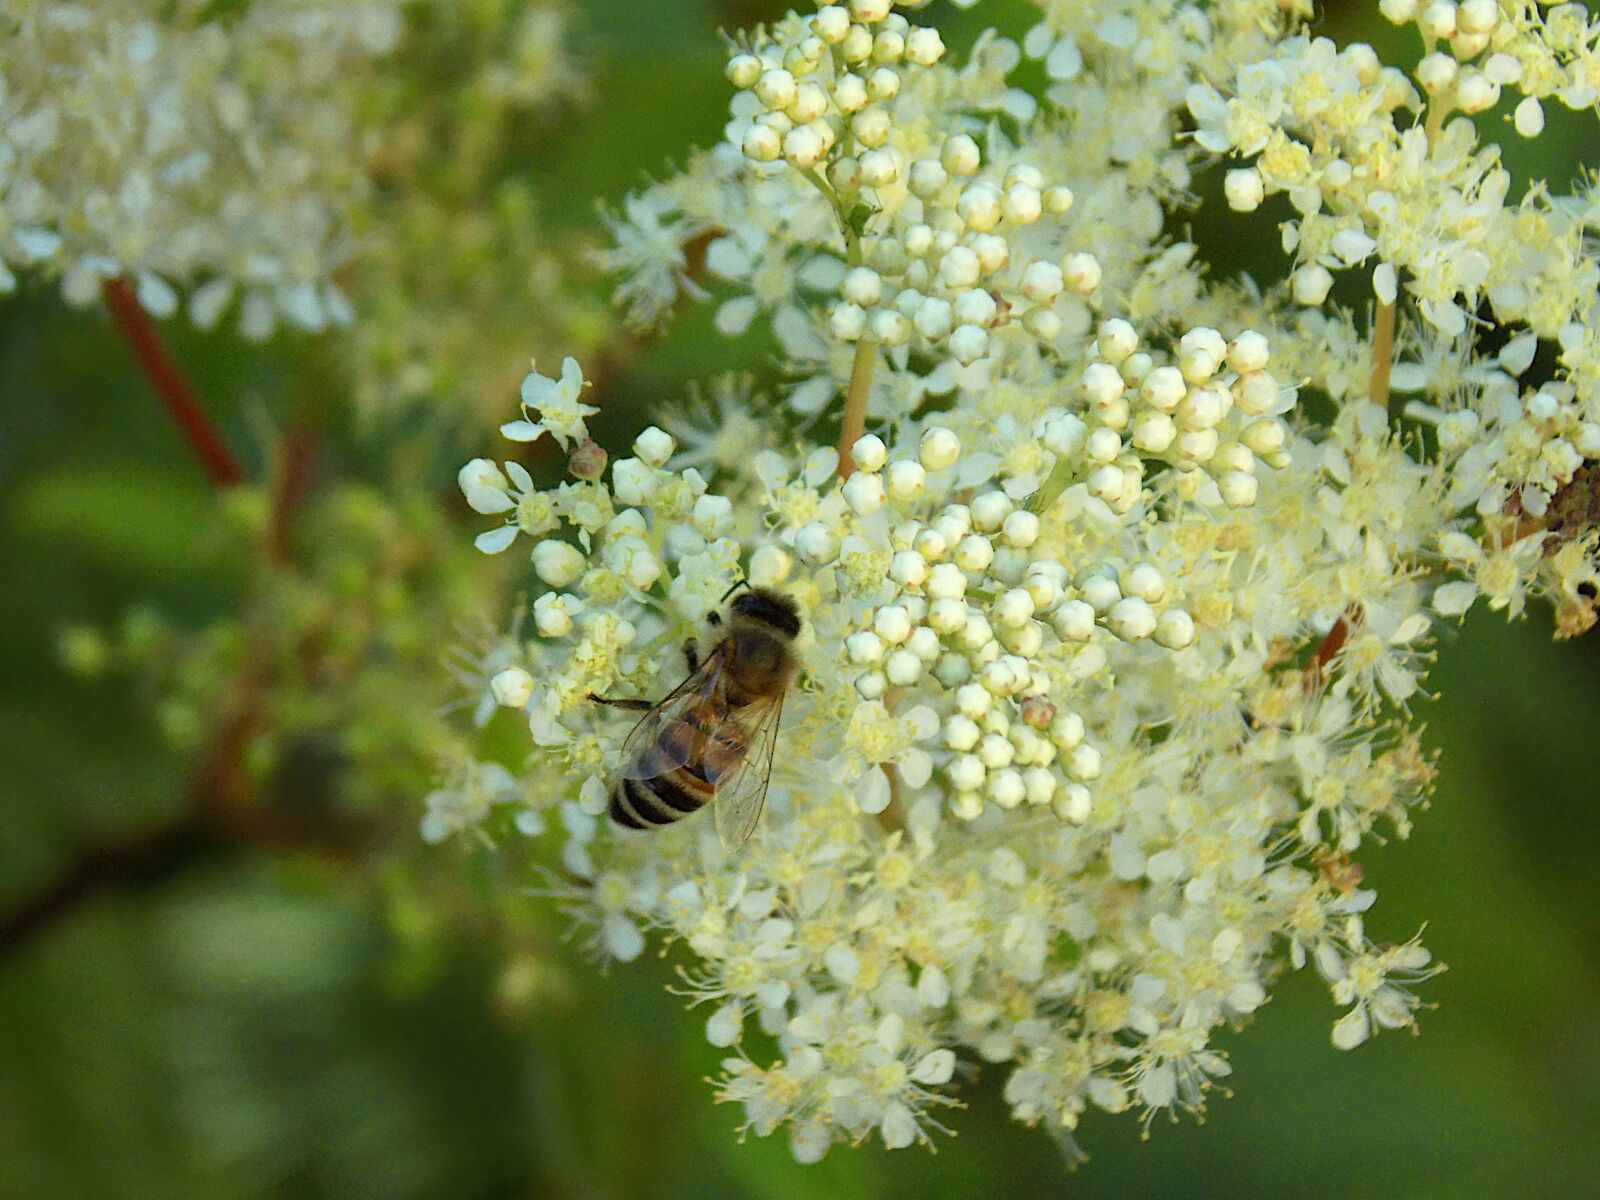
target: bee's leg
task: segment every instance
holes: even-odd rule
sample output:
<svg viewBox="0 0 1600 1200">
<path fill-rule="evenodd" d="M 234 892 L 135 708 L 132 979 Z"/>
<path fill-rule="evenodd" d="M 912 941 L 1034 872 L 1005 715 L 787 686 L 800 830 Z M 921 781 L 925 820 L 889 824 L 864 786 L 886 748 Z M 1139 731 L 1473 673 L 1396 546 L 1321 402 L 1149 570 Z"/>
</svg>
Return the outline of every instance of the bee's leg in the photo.
<svg viewBox="0 0 1600 1200">
<path fill-rule="evenodd" d="M 696 640 L 691 637 L 684 642 L 683 650 L 689 673 L 693 674 L 698 670 L 700 663 Z"/>
<path fill-rule="evenodd" d="M 655 706 L 652 702 L 641 699 L 623 699 L 604 697 L 590 692 L 587 699 L 605 705 L 635 711 L 647 711 Z"/>
</svg>

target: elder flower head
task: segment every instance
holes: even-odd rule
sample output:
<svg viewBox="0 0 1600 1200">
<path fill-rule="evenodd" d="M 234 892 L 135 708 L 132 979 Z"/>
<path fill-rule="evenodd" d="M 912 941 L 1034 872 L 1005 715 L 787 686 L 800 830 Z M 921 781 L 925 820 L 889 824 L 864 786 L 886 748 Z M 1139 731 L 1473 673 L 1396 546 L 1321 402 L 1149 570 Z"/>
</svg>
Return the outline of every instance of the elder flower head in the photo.
<svg viewBox="0 0 1600 1200">
<path fill-rule="evenodd" d="M 531 759 L 572 886 L 565 898 L 601 953 L 631 959 L 652 929 L 695 956 L 687 991 L 709 1007 L 707 1040 L 729 1051 L 720 1088 L 760 1136 L 785 1128 L 799 1160 L 871 1135 L 896 1148 L 933 1137 L 962 1055 L 1007 1067 L 1006 1099 L 1019 1119 L 1071 1130 L 1085 1109 L 1198 1109 L 1229 1066 L 1213 1035 L 1257 1010 L 1279 972 L 1315 963 L 1343 1011 L 1332 1036 L 1340 1048 L 1415 1020 L 1413 986 L 1439 968 L 1416 942 L 1377 947 L 1364 932 L 1374 900 L 1352 858 L 1376 834 L 1403 836 L 1435 776 L 1408 707 L 1420 700 L 1437 627 L 1484 593 L 1508 609 L 1542 593 L 1579 605 L 1600 539 L 1588 517 L 1600 400 L 1594 262 L 1576 207 L 1535 189 L 1509 208 L 1504 166 L 1457 112 L 1476 110 L 1482 89 L 1385 68 L 1372 51 L 1308 38 L 1299 9 L 1271 0 L 1176 12 L 1139 0 L 1089 8 L 1049 0 L 1021 45 L 991 33 L 960 63 L 889 0 L 855 0 L 788 17 L 736 40 L 727 73 L 736 90 L 722 143 L 624 205 L 611 258 L 636 317 L 658 316 L 681 290 L 682 241 L 708 235 L 716 327 L 733 337 L 768 319 L 784 359 L 770 396 L 748 382 L 719 389 L 718 413 L 750 436 L 745 454 L 691 419 L 664 417 L 603 473 L 572 458 L 569 480 L 540 489 L 517 464 L 474 460 L 460 478 L 469 505 L 507 519 L 478 542 L 491 553 L 531 534 L 536 637 L 481 677 L 529 722 Z M 641 834 L 603 820 L 629 723 L 590 695 L 660 699 L 684 678 L 680 647 L 740 579 L 789 594 L 804 619 L 761 826 L 731 854 L 702 817 Z M 1222 284 L 1165 220 L 1213 155 L 1231 156 L 1225 201 L 1241 212 L 1284 190 L 1294 205 L 1283 279 Z M 580 371 L 570 359 L 560 384 L 532 375 L 508 438 L 584 438 Z M 1336 274 L 1368 263 L 1376 307 L 1371 325 L 1328 302 Z M 1532 381 L 1530 342 L 1479 341 L 1478 314 L 1559 348 L 1550 378 Z M 1439 433 L 1423 440 L 1388 414 L 1390 374 Z M 1553 59 L 1514 52 L 1577 79 L 1586 60 L 1570 29 Z M 1048 84 L 1037 94 L 1008 81 L 1024 52 L 1043 62 Z M 813 416 L 829 411 L 848 431 L 838 447 L 813 445 Z M 1125 103 L 1143 114 L 1126 128 L 1084 117 Z M 1556 23 L 1517 18 L 1518 38 L 1549 38 Z M 1581 84 L 1543 80 L 1531 94 L 1581 97 Z M 752 1022 L 777 1044 L 745 1042 Z"/>
</svg>

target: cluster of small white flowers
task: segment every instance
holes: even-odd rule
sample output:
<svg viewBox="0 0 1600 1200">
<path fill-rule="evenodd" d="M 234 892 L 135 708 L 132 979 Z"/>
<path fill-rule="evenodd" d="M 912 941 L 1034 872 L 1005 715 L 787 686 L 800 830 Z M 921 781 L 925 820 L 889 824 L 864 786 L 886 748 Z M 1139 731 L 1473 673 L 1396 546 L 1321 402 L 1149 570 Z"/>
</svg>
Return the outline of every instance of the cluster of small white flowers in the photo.
<svg viewBox="0 0 1600 1200">
<path fill-rule="evenodd" d="M 1020 48 L 987 35 L 961 67 L 884 0 L 855 0 L 786 19 L 735 44 L 728 140 L 629 203 L 609 262 L 627 275 L 619 298 L 649 319 L 688 289 L 683 243 L 709 234 L 719 328 L 736 335 L 768 312 L 797 384 L 775 405 L 732 383 L 716 402 L 738 440 L 696 428 L 688 448 L 653 426 L 610 468 L 585 431 L 581 371 L 528 379 L 511 439 L 562 438 L 570 478 L 542 489 L 518 463 L 473 460 L 459 481 L 470 507 L 506 520 L 478 540 L 491 553 L 531 536 L 535 631 L 479 671 L 496 703 L 524 712 L 532 738 L 528 813 L 557 812 L 571 907 L 602 953 L 629 960 L 657 929 L 696 955 L 688 992 L 711 1007 L 706 1038 L 729 1051 L 721 1088 L 759 1135 L 785 1128 L 801 1161 L 875 1132 L 891 1148 L 928 1139 L 961 1056 L 1010 1067 L 1005 1096 L 1019 1119 L 1071 1129 L 1085 1110 L 1196 1108 L 1228 1065 L 1212 1035 L 1258 1009 L 1279 971 L 1315 965 L 1341 1009 L 1332 1038 L 1342 1049 L 1414 1020 L 1412 985 L 1438 969 L 1420 944 L 1369 941 L 1359 851 L 1377 831 L 1402 836 L 1435 774 L 1412 717 L 1439 620 L 1461 614 L 1479 593 L 1514 611 L 1543 589 L 1592 614 L 1600 499 L 1589 431 L 1600 390 L 1592 258 L 1577 206 L 1537 196 L 1506 212 L 1498 162 L 1463 122 L 1395 126 L 1418 94 L 1363 47 L 1341 51 L 1298 35 L 1294 4 L 1049 3 L 1022 47 L 1047 66 L 1044 103 L 1005 82 Z M 603 822 L 627 721 L 589 696 L 662 697 L 683 677 L 677 652 L 739 579 L 785 591 L 801 609 L 800 675 L 784 708 L 766 814 L 754 840 L 730 855 L 699 816 L 641 835 Z M 1304 264 L 1292 283 L 1266 288 L 1210 282 L 1190 245 L 1163 240 L 1159 219 L 1207 152 L 1253 154 L 1252 181 L 1229 180 L 1230 203 L 1290 190 L 1300 213 L 1289 239 Z M 1380 255 L 1399 334 L 1365 333 L 1302 274 Z M 838 450 L 800 447 L 796 426 L 840 400 L 869 427 Z M 1083 113 L 1148 88 L 1154 130 L 1084 130 Z M 1516 336 L 1478 353 L 1465 314 L 1483 299 Z M 1392 381 L 1439 434 L 1425 445 L 1386 411 Z M 1557 343 L 1554 376 L 1521 392 L 1540 337 Z M 1310 390 L 1336 414 L 1320 426 L 1296 402 Z M 751 1021 L 777 1044 L 760 1055 L 742 1036 Z M 1559 235 L 1532 247 L 1509 232 L 1527 226 Z M 1028 164 L 1065 164 L 1071 179 L 1049 179 Z M 1200 124 L 1191 140 L 1178 121 L 1186 103 Z M 1153 143 L 1142 167 L 1122 151 Z"/>
<path fill-rule="evenodd" d="M 1377 260 L 1370 277 L 1378 304 L 1392 309 L 1403 294 L 1416 305 L 1396 317 L 1402 360 L 1395 366 L 1394 391 L 1425 394 L 1405 411 L 1438 429 L 1439 457 L 1452 473 L 1452 501 L 1486 521 L 1485 554 L 1474 538 L 1447 537 L 1440 550 L 1503 605 L 1528 587 L 1575 607 L 1567 633 L 1588 627 L 1580 590 L 1595 586 L 1593 556 L 1582 549 L 1545 559 L 1552 498 L 1582 484 L 1580 473 L 1600 456 L 1600 266 L 1584 233 L 1592 219 L 1592 197 L 1556 197 L 1538 185 L 1511 204 L 1512 178 L 1495 146 L 1467 116 L 1495 105 L 1502 85 L 1527 89 L 1514 123 L 1525 136 L 1536 136 L 1544 124 L 1537 97 L 1555 95 L 1572 107 L 1594 107 L 1594 48 L 1600 28 L 1573 4 L 1542 11 L 1532 4 L 1503 8 L 1492 0 L 1385 1 L 1383 11 L 1396 23 L 1417 23 L 1428 49 L 1411 76 L 1381 62 L 1370 46 L 1299 37 L 1280 42 L 1266 58 L 1239 65 L 1228 98 L 1208 84 L 1196 84 L 1188 94 L 1201 146 L 1252 160 L 1227 172 L 1227 200 L 1237 211 L 1253 212 L 1268 194 L 1285 193 L 1297 213 L 1284 227 L 1283 247 L 1298 260 L 1288 290 L 1296 304 L 1326 307 L 1337 273 Z M 1533 368 L 1541 339 L 1557 348 L 1554 371 Z M 1482 338 L 1481 307 L 1511 337 Z M 1444 600 L 1448 613 L 1471 596 L 1456 588 Z"/>
<path fill-rule="evenodd" d="M 402 27 L 398 0 L 332 4 L 250 5 L 224 23 L 200 0 L 158 5 L 150 0 L 25 0 L 9 7 L 0 52 L 0 288 L 10 289 L 17 267 L 59 275 L 67 299 L 76 304 L 94 303 L 105 278 L 129 276 L 145 309 L 160 317 L 176 312 L 183 290 L 194 322 L 210 327 L 237 297 L 246 335 L 266 337 L 281 318 L 309 330 L 348 320 L 350 307 L 330 278 L 351 247 L 343 240 L 349 208 L 363 197 L 364 176 L 354 155 L 354 115 L 342 92 L 368 62 L 391 51 Z"/>
<path fill-rule="evenodd" d="M 560 53 L 563 15 L 555 6 L 488 6 L 477 15 L 451 21 L 451 3 L 387 0 L 221 5 L 205 0 L 21 0 L 7 6 L 0 44 L 0 293 L 14 289 L 18 271 L 58 278 L 70 304 L 93 305 L 106 279 L 127 278 L 147 312 L 165 319 L 184 305 L 194 324 L 209 329 L 236 307 L 239 332 L 250 339 L 268 338 L 281 321 L 310 332 L 351 325 L 355 314 L 341 282 L 369 291 L 401 285 L 423 235 L 448 218 L 467 228 L 445 244 L 462 257 L 484 236 L 481 201 L 457 197 L 444 218 L 427 208 L 427 195 L 388 174 L 407 157 L 396 146 L 428 145 L 438 130 L 415 134 L 396 101 L 406 90 L 400 48 L 408 34 L 429 36 L 436 24 L 507 24 L 492 44 L 467 46 L 457 67 L 478 123 L 490 124 L 498 107 L 536 104 L 576 87 L 574 72 Z M 397 353 L 389 344 L 370 347 L 364 369 Z M 352 259 L 377 259 L 352 278 Z"/>
</svg>

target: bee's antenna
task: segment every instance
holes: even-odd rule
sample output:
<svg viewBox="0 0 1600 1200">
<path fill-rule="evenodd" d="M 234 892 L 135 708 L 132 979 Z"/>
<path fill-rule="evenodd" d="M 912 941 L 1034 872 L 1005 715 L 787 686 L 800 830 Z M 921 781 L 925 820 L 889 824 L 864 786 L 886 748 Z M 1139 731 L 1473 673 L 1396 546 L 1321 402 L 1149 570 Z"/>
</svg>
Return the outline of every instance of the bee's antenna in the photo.
<svg viewBox="0 0 1600 1200">
<path fill-rule="evenodd" d="M 741 579 L 734 582 L 724 594 L 720 603 L 726 603 L 729 598 L 738 590 L 742 587 L 747 589 L 751 586 L 747 579 Z"/>
</svg>

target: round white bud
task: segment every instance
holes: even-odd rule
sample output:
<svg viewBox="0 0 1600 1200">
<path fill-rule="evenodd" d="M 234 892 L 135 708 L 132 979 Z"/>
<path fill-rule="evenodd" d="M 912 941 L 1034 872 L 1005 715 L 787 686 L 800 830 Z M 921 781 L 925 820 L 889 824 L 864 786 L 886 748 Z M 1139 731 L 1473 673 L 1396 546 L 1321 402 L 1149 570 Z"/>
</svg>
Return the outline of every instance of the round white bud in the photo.
<svg viewBox="0 0 1600 1200">
<path fill-rule="evenodd" d="M 1030 308 L 1024 315 L 1022 322 L 1024 328 L 1033 336 L 1043 342 L 1053 342 L 1060 333 L 1063 326 L 1062 318 L 1052 309 L 1047 307 Z"/>
<path fill-rule="evenodd" d="M 1423 8 L 1417 18 L 1418 27 L 1425 37 L 1436 40 L 1448 39 L 1454 36 L 1457 30 L 1457 9 L 1453 0 L 1434 0 Z"/>
<path fill-rule="evenodd" d="M 899 645 L 909 637 L 913 623 L 906 606 L 898 604 L 881 605 L 875 612 L 873 619 L 873 629 L 882 640 L 889 645 Z"/>
<path fill-rule="evenodd" d="M 532 560 L 535 572 L 541 580 L 552 587 L 561 588 L 573 582 L 583 574 L 585 559 L 578 549 L 567 543 L 552 539 L 546 539 L 535 544 L 532 551 Z"/>
<path fill-rule="evenodd" d="M 873 149 L 861 156 L 861 178 L 863 185 L 874 188 L 887 186 L 895 182 L 899 173 L 898 163 L 894 153 L 881 149 Z"/>
<path fill-rule="evenodd" d="M 1112 318 L 1102 323 L 1097 340 L 1097 347 L 1101 356 L 1111 363 L 1122 363 L 1136 351 L 1139 341 L 1137 332 L 1129 322 L 1120 318 Z"/>
<path fill-rule="evenodd" d="M 1075 780 L 1083 781 L 1092 780 L 1100 775 L 1103 761 L 1101 753 L 1088 743 L 1080 743 L 1068 753 L 1066 764 L 1067 773 Z"/>
<path fill-rule="evenodd" d="M 1145 378 L 1140 390 L 1141 397 L 1151 406 L 1162 412 L 1171 412 L 1177 408 L 1187 393 L 1187 386 L 1181 373 L 1175 367 L 1166 366 L 1153 369 Z"/>
<path fill-rule="evenodd" d="M 842 487 L 842 495 L 847 505 L 859 516 L 869 516 L 882 508 L 885 500 L 885 491 L 882 477 L 867 469 L 859 469 L 846 480 Z"/>
<path fill-rule="evenodd" d="M 883 21 L 889 14 L 892 8 L 892 0 L 850 0 L 850 10 L 855 20 L 864 24 L 873 24 Z"/>
<path fill-rule="evenodd" d="M 970 575 L 983 573 L 994 560 L 994 549 L 989 540 L 980 534 L 974 533 L 962 538 L 955 550 L 955 565 Z"/>
<path fill-rule="evenodd" d="M 967 584 L 967 577 L 958 563 L 938 563 L 932 567 L 927 582 L 927 595 L 937 599 L 958 599 L 964 596 Z"/>
<path fill-rule="evenodd" d="M 885 651 L 882 639 L 872 630 L 861 630 L 850 634 L 844 640 L 845 649 L 850 661 L 860 665 L 872 665 L 881 661 Z"/>
<path fill-rule="evenodd" d="M 1500 87 L 1488 80 L 1482 72 L 1475 70 L 1464 70 L 1459 75 L 1455 93 L 1457 106 L 1465 113 L 1476 114 L 1494 106 L 1500 98 Z"/>
<path fill-rule="evenodd" d="M 870 701 L 880 699 L 887 690 L 887 682 L 882 673 L 878 671 L 868 671 L 857 677 L 854 683 L 855 689 L 862 699 Z"/>
<path fill-rule="evenodd" d="M 924 431 L 919 442 L 919 460 L 928 471 L 941 470 L 954 464 L 960 456 L 960 442 L 956 435 L 946 427 L 934 426 Z"/>
<path fill-rule="evenodd" d="M 975 790 L 983 785 L 987 772 L 981 760 L 974 754 L 967 753 L 958 755 L 952 759 L 946 769 L 946 775 L 953 787 L 962 792 Z"/>
<path fill-rule="evenodd" d="M 1027 183 L 1014 183 L 1006 189 L 1003 205 L 1005 219 L 1015 224 L 1024 225 L 1033 223 L 1041 217 L 1043 210 L 1043 197 L 1038 187 Z"/>
<path fill-rule="evenodd" d="M 726 68 L 726 76 L 735 87 L 742 89 L 750 89 L 761 76 L 762 64 L 760 59 L 751 54 L 736 54 L 730 58 Z"/>
<path fill-rule="evenodd" d="M 906 649 L 924 663 L 932 663 L 937 660 L 942 652 L 942 648 L 937 631 L 927 625 L 919 625 L 912 633 L 905 644 Z"/>
<path fill-rule="evenodd" d="M 1226 360 L 1230 367 L 1241 374 L 1262 370 L 1266 366 L 1270 355 L 1269 343 L 1265 336 L 1253 330 L 1247 330 L 1240 333 L 1227 347 Z"/>
<path fill-rule="evenodd" d="M 1062 603 L 1051 616 L 1052 627 L 1063 640 L 1076 641 L 1086 641 L 1092 636 L 1095 625 L 1095 611 L 1089 603 L 1083 600 L 1069 600 Z"/>
<path fill-rule="evenodd" d="M 1022 773 L 1029 805 L 1042 805 L 1050 804 L 1055 795 L 1057 784 L 1056 776 L 1044 766 L 1032 766 Z"/>
<path fill-rule="evenodd" d="M 1041 530 L 1041 524 L 1037 515 L 1024 509 L 1015 511 L 1005 517 L 1002 524 L 1002 537 L 1006 544 L 1018 548 L 1028 548 L 1036 542 Z"/>
<path fill-rule="evenodd" d="M 887 346 L 904 346 L 910 339 L 910 322 L 902 315 L 892 309 L 880 309 L 872 315 L 872 336 Z"/>
<path fill-rule="evenodd" d="M 1226 357 L 1227 345 L 1219 332 L 1208 327 L 1197 327 L 1186 332 L 1180 340 L 1178 351 L 1178 365 L 1181 372 L 1190 383 L 1202 382 L 1216 372 Z"/>
<path fill-rule="evenodd" d="M 1156 614 L 1147 601 L 1137 596 L 1126 596 L 1115 604 L 1107 617 L 1107 625 L 1115 635 L 1127 641 L 1141 640 L 1153 634 L 1157 624 Z"/>
<path fill-rule="evenodd" d="M 786 115 L 798 125 L 805 125 L 820 118 L 827 111 L 829 99 L 828 93 L 816 82 L 806 79 L 797 85 L 795 98 L 785 110 Z"/>
<path fill-rule="evenodd" d="M 981 274 L 990 275 L 1000 270 L 1010 261 L 1010 243 L 1002 236 L 990 233 L 974 236 L 970 245 L 978 258 Z"/>
<path fill-rule="evenodd" d="M 1026 798 L 1027 792 L 1022 773 L 1014 768 L 1007 767 L 991 775 L 988 780 L 987 792 L 989 799 L 1003 809 L 1014 809 Z"/>
<path fill-rule="evenodd" d="M 1094 610 L 1098 614 L 1106 614 L 1123 597 L 1117 580 L 1110 575 L 1098 574 L 1087 578 L 1079 589 L 1082 597 Z"/>
<path fill-rule="evenodd" d="M 808 170 L 819 162 L 826 149 L 823 139 L 809 124 L 792 128 L 784 137 L 782 143 L 783 156 L 789 164 L 799 170 Z"/>
<path fill-rule="evenodd" d="M 1229 207 L 1234 211 L 1244 213 L 1252 212 L 1259 208 L 1265 197 L 1264 181 L 1258 169 L 1251 167 L 1230 170 L 1225 174 L 1224 185 L 1225 196 Z"/>
<path fill-rule="evenodd" d="M 847 73 L 837 77 L 832 86 L 833 102 L 841 113 L 848 115 L 861 111 L 869 102 L 870 94 L 866 82 L 856 75 Z"/>
<path fill-rule="evenodd" d="M 917 550 L 902 550 L 895 553 L 890 564 L 889 577 L 903 588 L 910 589 L 920 588 L 928 578 L 930 573 L 929 565 Z"/>
<path fill-rule="evenodd" d="M 954 359 L 964 365 L 969 365 L 981 358 L 988 352 L 988 335 L 984 329 L 974 324 L 962 324 L 951 335 L 949 342 L 949 351 Z"/>
<path fill-rule="evenodd" d="M 936 633 L 947 636 L 955 634 L 964 628 L 967 618 L 967 608 L 964 602 L 959 599 L 950 597 L 942 597 L 934 600 L 930 606 L 928 617 L 929 624 Z M 940 569 L 951 564 L 941 564 L 935 571 Z"/>
<path fill-rule="evenodd" d="M 1091 431 L 1085 445 L 1085 455 L 1090 462 L 1101 464 L 1113 463 L 1121 453 L 1122 445 L 1119 433 L 1115 430 L 1102 427 Z"/>
<path fill-rule="evenodd" d="M 957 134 L 946 140 L 941 152 L 940 161 L 944 169 L 952 175 L 965 176 L 975 174 L 981 164 L 981 155 L 976 142 L 971 136 L 964 134 Z"/>
<path fill-rule="evenodd" d="M 1152 604 L 1157 603 L 1164 597 L 1166 590 L 1166 583 L 1161 571 L 1151 564 L 1139 561 L 1122 574 L 1121 585 L 1125 595 L 1139 598 Z"/>
<path fill-rule="evenodd" d="M 1058 185 L 1046 189 L 1043 194 L 1044 210 L 1054 215 L 1061 215 L 1070 210 L 1074 202 L 1074 196 L 1070 188 Z"/>
<path fill-rule="evenodd" d="M 854 115 L 851 122 L 851 129 L 858 142 L 867 148 L 876 148 L 882 146 L 887 140 L 892 127 L 888 112 L 882 106 L 870 105 Z"/>
<path fill-rule="evenodd" d="M 1437 51 L 1424 56 L 1415 69 L 1416 78 L 1426 92 L 1432 95 L 1436 95 L 1450 88 L 1459 73 L 1459 65 L 1451 55 Z"/>
<path fill-rule="evenodd" d="M 1196 463 L 1208 462 L 1216 451 L 1219 439 L 1216 429 L 1192 429 L 1181 431 L 1177 440 L 1177 447 L 1180 454 Z"/>
<path fill-rule="evenodd" d="M 1098 288 L 1102 277 L 1101 267 L 1095 256 L 1086 252 L 1077 252 L 1066 257 L 1062 263 L 1064 282 L 1069 289 L 1081 295 L 1090 294 Z"/>
<path fill-rule="evenodd" d="M 837 338 L 844 341 L 858 341 L 866 330 L 866 312 L 858 305 L 847 301 L 834 306 L 829 316 L 830 329 Z"/>
<path fill-rule="evenodd" d="M 875 434 L 868 433 L 857 439 L 850 448 L 851 457 L 858 471 L 875 472 L 882 468 L 887 458 L 887 449 L 882 439 Z"/>
<path fill-rule="evenodd" d="M 970 508 L 972 521 L 975 528 L 985 533 L 998 529 L 1014 509 L 1014 504 L 1003 491 L 990 491 L 978 495 L 972 502 Z"/>
<path fill-rule="evenodd" d="M 1244 508 L 1253 505 L 1257 497 L 1259 485 L 1255 475 L 1237 470 L 1225 472 L 1217 482 L 1219 490 L 1225 503 L 1234 508 Z"/>
<path fill-rule="evenodd" d="M 1092 362 L 1085 368 L 1080 380 L 1080 387 L 1085 398 L 1095 405 L 1103 407 L 1122 397 L 1125 391 L 1125 385 L 1121 375 L 1114 366 L 1103 362 Z"/>
<path fill-rule="evenodd" d="M 813 522 L 799 529 L 795 535 L 795 548 L 801 557 L 814 564 L 825 564 L 833 562 L 838 556 L 840 545 L 837 535 L 826 525 L 820 522 Z"/>
<path fill-rule="evenodd" d="M 918 65 L 927 67 L 936 64 L 946 51 L 938 30 L 928 27 L 920 27 L 912 30 L 905 37 L 904 56 L 907 60 Z"/>
<path fill-rule="evenodd" d="M 980 728 L 972 719 L 960 713 L 956 713 L 947 718 L 943 730 L 943 741 L 948 748 L 963 753 L 972 750 L 978 743 L 982 735 Z"/>
<path fill-rule="evenodd" d="M 990 185 L 978 184 L 966 188 L 958 198 L 956 210 L 968 227 L 979 232 L 987 232 L 997 226 L 1003 213 L 1000 197 Z"/>
<path fill-rule="evenodd" d="M 503 706 L 513 708 L 523 708 L 532 696 L 534 685 L 533 677 L 525 670 L 519 667 L 509 667 L 495 674 L 490 681 L 490 690 L 496 702 Z"/>
<path fill-rule="evenodd" d="M 882 102 L 892 100 L 899 92 L 901 81 L 898 72 L 888 67 L 877 67 L 867 78 L 867 90 L 872 99 Z"/>
<path fill-rule="evenodd" d="M 885 675 L 889 683 L 895 686 L 908 686 L 920 679 L 925 669 L 925 664 L 918 656 L 905 649 L 899 649 L 890 654 L 885 665 Z"/>
<path fill-rule="evenodd" d="M 1023 272 L 1020 289 L 1024 296 L 1037 303 L 1047 305 L 1053 302 L 1065 287 L 1063 272 L 1055 263 L 1044 260 L 1036 260 L 1028 265 Z"/>
<path fill-rule="evenodd" d="M 1169 448 L 1178 434 L 1176 423 L 1165 413 L 1157 412 L 1142 416 L 1134 426 L 1131 439 L 1134 446 L 1141 451 L 1153 454 L 1160 454 Z"/>
<path fill-rule="evenodd" d="M 754 124 L 746 130 L 741 145 L 743 154 L 755 162 L 774 162 L 782 153 L 782 139 L 776 130 L 769 125 L 763 124 Z"/>
<path fill-rule="evenodd" d="M 925 199 L 940 191 L 948 183 L 949 175 L 942 163 L 935 159 L 921 159 L 913 164 L 910 173 L 909 186 L 913 194 Z"/>
<path fill-rule="evenodd" d="M 955 318 L 958 322 L 986 327 L 992 326 L 997 318 L 998 310 L 993 296 L 987 290 L 975 288 L 962 293 L 956 300 L 954 307 Z"/>
<path fill-rule="evenodd" d="M 660 468 L 669 460 L 676 447 L 674 439 L 659 427 L 649 426 L 638 435 L 633 444 L 633 449 L 636 456 L 651 467 Z"/>
<path fill-rule="evenodd" d="M 820 7 L 811 20 L 811 27 L 817 36 L 830 45 L 836 45 L 844 40 L 850 29 L 851 23 L 849 14 L 843 6 L 830 4 Z"/>
<path fill-rule="evenodd" d="M 866 61 L 872 54 L 874 46 L 873 33 L 861 25 L 855 23 L 839 46 L 840 53 L 846 63 L 854 64 Z"/>
<path fill-rule="evenodd" d="M 1185 610 L 1170 607 L 1158 617 L 1153 637 L 1157 643 L 1169 649 L 1178 650 L 1185 648 L 1194 641 L 1196 629 L 1193 619 Z"/>
<path fill-rule="evenodd" d="M 866 266 L 856 266 L 846 272 L 841 283 L 841 293 L 846 300 L 863 307 L 869 307 L 878 303 L 882 295 L 882 280 L 876 271 Z"/>
<path fill-rule="evenodd" d="M 1286 440 L 1286 428 L 1276 417 L 1265 417 L 1252 422 L 1243 432 L 1241 440 L 1246 447 L 1256 454 L 1266 456 L 1274 454 L 1283 448 Z"/>
<path fill-rule="evenodd" d="M 1292 277 L 1292 290 L 1295 301 L 1304 306 L 1313 307 L 1321 305 L 1326 299 L 1333 283 L 1333 278 L 1330 272 L 1320 264 L 1312 263 L 1299 268 Z"/>
<path fill-rule="evenodd" d="M 948 335 L 953 327 L 954 319 L 953 306 L 947 301 L 938 297 L 926 297 L 911 320 L 918 333 L 930 341 L 936 341 Z"/>
<path fill-rule="evenodd" d="M 967 246 L 955 245 L 945 252 L 940 262 L 940 279 L 946 286 L 953 289 L 970 288 L 979 280 L 981 264 L 975 252 Z"/>
<path fill-rule="evenodd" d="M 916 498 L 923 490 L 926 480 L 926 472 L 919 462 L 908 460 L 896 460 L 888 465 L 886 472 L 887 489 L 891 497 L 898 501 L 904 502 Z"/>
<path fill-rule="evenodd" d="M 1088 789 L 1081 784 L 1072 783 L 1058 793 L 1052 801 L 1052 810 L 1059 819 L 1072 824 L 1080 825 L 1086 822 L 1092 814 L 1092 796 Z"/>
<path fill-rule="evenodd" d="M 788 70 L 781 68 L 774 68 L 763 73 L 755 85 L 754 92 L 763 105 L 770 110 L 784 110 L 793 102 L 798 87 L 794 75 Z"/>
</svg>

